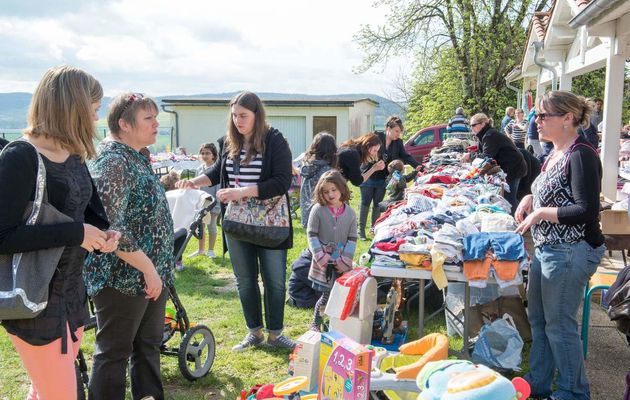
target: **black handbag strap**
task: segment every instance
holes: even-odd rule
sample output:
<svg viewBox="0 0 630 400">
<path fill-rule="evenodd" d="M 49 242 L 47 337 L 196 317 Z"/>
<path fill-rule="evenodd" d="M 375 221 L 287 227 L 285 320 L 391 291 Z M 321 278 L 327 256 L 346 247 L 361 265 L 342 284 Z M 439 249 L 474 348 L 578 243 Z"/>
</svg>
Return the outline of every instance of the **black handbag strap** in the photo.
<svg viewBox="0 0 630 400">
<path fill-rule="evenodd" d="M 23 137 L 11 142 L 4 147 L 0 153 L 1 154 L 9 147 L 19 142 L 28 143 L 34 150 L 38 160 L 37 173 L 35 183 L 35 195 L 31 212 L 26 222 L 26 225 L 34 225 L 36 222 L 40 212 L 42 203 L 47 200 L 46 183 L 46 168 L 39 152 L 35 146 Z"/>
</svg>

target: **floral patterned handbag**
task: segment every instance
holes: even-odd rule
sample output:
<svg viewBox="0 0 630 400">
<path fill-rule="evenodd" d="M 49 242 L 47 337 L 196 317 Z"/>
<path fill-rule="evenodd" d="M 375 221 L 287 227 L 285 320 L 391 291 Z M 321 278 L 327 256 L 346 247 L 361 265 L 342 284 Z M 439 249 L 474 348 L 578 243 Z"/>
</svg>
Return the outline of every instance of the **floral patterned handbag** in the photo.
<svg viewBox="0 0 630 400">
<path fill-rule="evenodd" d="M 262 200 L 252 197 L 230 202 L 227 206 L 223 221 L 223 231 L 231 238 L 259 245 L 263 247 L 276 247 L 287 239 L 290 233 L 288 203 L 285 196 L 281 195 L 270 199 Z"/>
<path fill-rule="evenodd" d="M 232 201 L 227 205 L 221 228 L 230 238 L 270 248 L 277 247 L 289 237 L 290 231 L 290 223 L 289 204 L 286 194 L 263 200 L 253 197 L 244 198 L 238 201 Z M 239 162 L 238 157 L 234 163 L 235 174 L 239 175 Z"/>
</svg>

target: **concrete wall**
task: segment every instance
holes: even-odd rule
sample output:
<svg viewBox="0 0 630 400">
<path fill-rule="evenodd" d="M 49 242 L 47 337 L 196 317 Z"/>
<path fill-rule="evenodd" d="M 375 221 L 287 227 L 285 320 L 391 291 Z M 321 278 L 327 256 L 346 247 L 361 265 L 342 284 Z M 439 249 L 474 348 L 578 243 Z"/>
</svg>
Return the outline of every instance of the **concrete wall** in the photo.
<svg viewBox="0 0 630 400">
<path fill-rule="evenodd" d="M 337 140 L 340 144 L 351 137 L 350 130 L 353 126 L 353 135 L 357 136 L 370 130 L 367 126 L 369 118 L 370 125 L 374 119 L 374 106 L 368 102 L 358 102 L 356 107 L 266 107 L 267 117 L 297 116 L 305 118 L 305 139 L 306 147 L 309 146 L 315 133 L 313 129 L 313 117 L 325 116 L 337 118 Z M 185 106 L 178 105 L 168 107 L 179 114 L 179 146 L 186 148 L 189 153 L 196 153 L 201 143 L 208 142 L 216 142 L 218 138 L 225 135 L 229 110 L 228 106 Z M 298 154 L 304 149 L 292 149 L 294 153 Z M 354 123 L 350 121 L 350 112 L 353 112 Z M 171 116 L 172 125 L 175 126 L 174 116 Z"/>
<path fill-rule="evenodd" d="M 361 135 L 374 130 L 375 129 L 382 129 L 382 127 L 374 127 L 374 115 L 376 106 L 371 101 L 357 101 L 354 106 L 349 109 L 349 131 L 350 137 L 357 137 Z"/>
</svg>

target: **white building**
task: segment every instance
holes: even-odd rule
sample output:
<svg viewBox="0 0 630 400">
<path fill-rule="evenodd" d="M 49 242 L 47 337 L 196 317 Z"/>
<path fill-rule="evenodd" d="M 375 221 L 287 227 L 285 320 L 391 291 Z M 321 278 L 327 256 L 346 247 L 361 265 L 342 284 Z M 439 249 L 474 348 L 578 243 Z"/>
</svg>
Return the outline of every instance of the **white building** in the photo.
<svg viewBox="0 0 630 400">
<path fill-rule="evenodd" d="M 572 78 L 603 67 L 606 68 L 602 146 L 602 162 L 605 171 L 602 184 L 602 192 L 611 199 L 616 199 L 617 174 L 613 172 L 618 170 L 618 158 L 620 146 L 619 135 L 621 124 L 625 60 L 630 58 L 630 0 L 555 0 L 550 10 L 545 12 L 537 12 L 533 15 L 528 34 L 527 43 L 520 66 L 514 69 L 506 78 L 507 83 L 522 80 L 522 91 L 535 90 L 538 94 L 550 89 L 572 90 Z"/>
<path fill-rule="evenodd" d="M 336 137 L 338 145 L 350 138 L 355 137 L 373 130 L 375 109 L 378 103 L 368 98 L 360 99 L 307 99 L 267 100 L 263 98 L 268 122 L 274 127 L 280 130 L 288 141 L 294 157 L 303 152 L 310 144 L 314 135 L 321 131 L 327 131 Z M 213 142 L 225 135 L 229 114 L 229 99 L 189 98 L 167 98 L 162 100 L 164 111 L 171 113 L 172 124 L 175 128 L 172 141 L 174 147 L 185 147 L 189 153 L 196 153 L 200 145 L 205 142 Z"/>
</svg>

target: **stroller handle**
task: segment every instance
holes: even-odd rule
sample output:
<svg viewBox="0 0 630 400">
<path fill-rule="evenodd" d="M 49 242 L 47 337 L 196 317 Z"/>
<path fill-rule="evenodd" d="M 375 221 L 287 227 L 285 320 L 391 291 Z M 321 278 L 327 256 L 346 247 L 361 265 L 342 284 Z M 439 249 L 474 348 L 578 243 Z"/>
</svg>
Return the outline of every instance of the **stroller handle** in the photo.
<svg viewBox="0 0 630 400">
<path fill-rule="evenodd" d="M 209 204 L 197 211 L 195 215 L 194 220 L 190 227 L 191 232 L 197 239 L 201 239 L 203 228 L 203 220 L 206 216 L 216 206 L 217 202 L 215 197 L 211 195 L 208 195 Z"/>
</svg>

